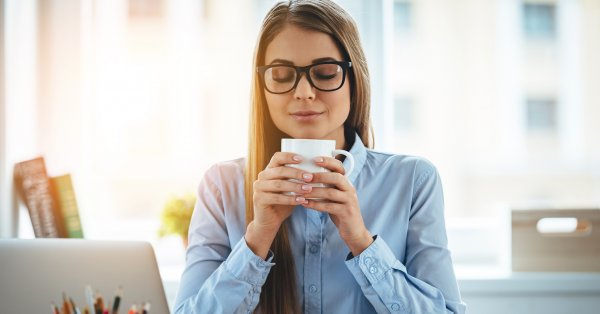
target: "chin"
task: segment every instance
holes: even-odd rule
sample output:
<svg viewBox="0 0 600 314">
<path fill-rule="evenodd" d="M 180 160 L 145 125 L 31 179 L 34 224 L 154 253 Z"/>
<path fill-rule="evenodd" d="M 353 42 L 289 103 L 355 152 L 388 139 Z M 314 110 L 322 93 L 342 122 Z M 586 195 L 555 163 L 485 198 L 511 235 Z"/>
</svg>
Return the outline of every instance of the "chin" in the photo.
<svg viewBox="0 0 600 314">
<path fill-rule="evenodd" d="M 291 137 L 293 138 L 300 139 L 322 139 L 326 135 L 322 133 L 324 132 L 320 132 L 312 130 L 308 130 L 304 131 L 295 130 L 291 132 L 284 132 L 287 134 Z"/>
</svg>

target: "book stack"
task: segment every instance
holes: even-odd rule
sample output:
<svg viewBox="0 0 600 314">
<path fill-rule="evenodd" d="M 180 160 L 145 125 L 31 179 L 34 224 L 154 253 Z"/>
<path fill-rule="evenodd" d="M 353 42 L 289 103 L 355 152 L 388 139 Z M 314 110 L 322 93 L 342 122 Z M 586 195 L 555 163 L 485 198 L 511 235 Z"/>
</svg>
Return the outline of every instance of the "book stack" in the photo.
<svg viewBox="0 0 600 314">
<path fill-rule="evenodd" d="M 37 238 L 84 238 L 77 204 L 70 174 L 54 177 L 49 177 L 46 168 L 43 156 L 34 159 L 21 162 L 16 164 L 14 168 L 14 181 L 16 191 L 27 207 L 32 222 L 34 233 Z"/>
</svg>

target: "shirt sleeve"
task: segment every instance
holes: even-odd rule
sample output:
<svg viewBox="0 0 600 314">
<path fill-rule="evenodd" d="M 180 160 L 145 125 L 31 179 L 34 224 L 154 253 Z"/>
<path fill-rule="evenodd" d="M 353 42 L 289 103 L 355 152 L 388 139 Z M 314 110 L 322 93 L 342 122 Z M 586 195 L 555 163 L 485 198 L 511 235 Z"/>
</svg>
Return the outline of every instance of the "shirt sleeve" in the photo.
<svg viewBox="0 0 600 314">
<path fill-rule="evenodd" d="M 461 300 L 453 269 L 445 231 L 443 194 L 439 176 L 432 165 L 428 165 L 427 169 L 418 176 L 414 186 L 413 197 L 406 242 L 406 265 L 399 261 L 382 237 L 377 236 L 372 244 L 358 256 L 347 259 L 346 265 L 357 281 L 366 297 L 378 313 L 465 313 L 466 307 Z"/>
<path fill-rule="evenodd" d="M 174 313 L 252 313 L 258 304 L 261 289 L 272 266 L 273 253 L 269 251 L 269 256 L 266 261 L 253 253 L 247 245 L 244 237 L 231 249 L 225 223 L 223 204 L 219 190 L 215 183 L 216 175 L 216 170 L 212 167 L 205 176 L 199 188 L 197 201 L 190 225 L 189 238 L 189 247 L 186 254 L 186 267 L 182 276 L 174 308 Z"/>
</svg>

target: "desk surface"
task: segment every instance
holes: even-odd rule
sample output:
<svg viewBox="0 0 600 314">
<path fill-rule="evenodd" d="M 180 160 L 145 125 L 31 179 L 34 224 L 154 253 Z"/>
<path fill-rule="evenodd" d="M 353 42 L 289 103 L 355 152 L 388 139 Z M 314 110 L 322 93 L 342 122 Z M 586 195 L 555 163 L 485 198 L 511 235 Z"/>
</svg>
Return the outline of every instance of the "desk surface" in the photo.
<svg viewBox="0 0 600 314">
<path fill-rule="evenodd" d="M 566 313 L 591 314 L 597 314 L 600 307 L 600 273 L 522 273 L 506 271 L 508 272 L 480 272 L 458 275 L 458 281 L 463 301 L 467 303 L 469 314 L 475 314 L 562 314 Z"/>
<path fill-rule="evenodd" d="M 487 275 L 479 274 L 475 276 L 460 276 L 458 280 L 460 288 L 462 294 L 480 294 L 501 293 L 514 294 L 525 293 L 548 294 L 562 294 L 566 293 L 573 294 L 595 294 L 600 295 L 600 273 L 554 273 L 508 272 L 506 273 L 491 273 Z"/>
</svg>

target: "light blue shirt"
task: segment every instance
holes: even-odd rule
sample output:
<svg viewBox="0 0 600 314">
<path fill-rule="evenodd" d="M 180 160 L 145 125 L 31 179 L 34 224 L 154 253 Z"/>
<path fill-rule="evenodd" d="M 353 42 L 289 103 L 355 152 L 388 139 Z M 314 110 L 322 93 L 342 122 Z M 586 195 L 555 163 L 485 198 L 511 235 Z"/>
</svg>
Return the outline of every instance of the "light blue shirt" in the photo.
<svg viewBox="0 0 600 314">
<path fill-rule="evenodd" d="M 435 167 L 424 159 L 378 152 L 366 148 L 357 135 L 350 151 L 355 159 L 355 168 L 349 178 L 356 190 L 364 222 L 371 234 L 375 235 L 375 241 L 358 256 L 353 257 L 328 215 L 297 205 L 289 219 L 290 244 L 295 260 L 298 297 L 304 313 L 464 313 L 466 308 L 461 299 L 447 245 L 444 217 L 444 206 L 441 182 Z M 245 218 L 244 175 L 245 158 L 216 164 L 207 171 L 199 187 L 198 196 L 189 231 L 189 247 L 186 254 L 186 268 L 183 274 L 174 309 L 176 313 L 251 313 L 256 309 L 262 287 L 270 270 L 277 262 L 270 253 L 266 261 L 255 255 L 248 247 L 244 239 L 246 227 Z"/>
</svg>

